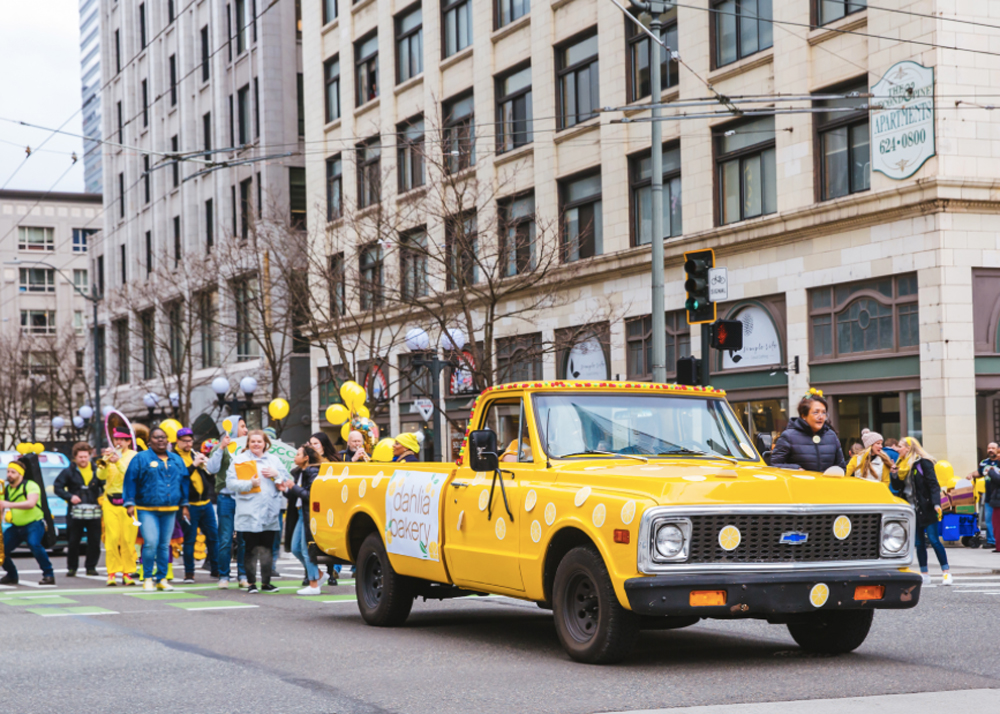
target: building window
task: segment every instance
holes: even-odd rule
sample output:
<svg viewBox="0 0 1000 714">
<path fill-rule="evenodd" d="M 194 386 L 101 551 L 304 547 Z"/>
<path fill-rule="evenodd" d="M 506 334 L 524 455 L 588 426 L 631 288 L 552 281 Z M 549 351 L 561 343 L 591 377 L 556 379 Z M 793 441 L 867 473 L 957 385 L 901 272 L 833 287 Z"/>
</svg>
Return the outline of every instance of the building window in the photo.
<svg viewBox="0 0 1000 714">
<path fill-rule="evenodd" d="M 144 190 L 144 203 L 149 204 L 151 200 L 151 183 L 150 162 L 150 158 L 147 154 L 142 157 L 143 169 L 143 174 L 142 174 Z"/>
<path fill-rule="evenodd" d="M 253 327 L 252 312 L 256 294 L 253 278 L 245 278 L 233 282 L 233 290 L 236 306 L 236 335 L 237 361 L 241 362 L 255 359 L 258 355 L 258 346 L 253 333 Z"/>
<path fill-rule="evenodd" d="M 231 93 L 228 97 L 229 123 L 230 135 L 230 146 L 235 145 L 235 130 L 234 107 L 233 95 Z"/>
<path fill-rule="evenodd" d="M 425 181 L 424 150 L 424 120 L 421 116 L 397 126 L 398 148 L 397 172 L 398 176 L 399 192 L 402 193 L 424 185 Z"/>
<path fill-rule="evenodd" d="M 383 299 L 384 271 L 384 261 L 382 248 L 377 242 L 362 247 L 360 251 L 359 264 L 361 283 L 360 300 L 361 310 L 368 310 L 382 306 Z"/>
<path fill-rule="evenodd" d="M 119 384 L 124 385 L 129 383 L 130 379 L 130 355 L 129 328 L 127 319 L 122 319 L 114 322 L 113 327 L 116 343 L 118 365 L 118 372 L 117 379 Z"/>
<path fill-rule="evenodd" d="M 337 317 L 346 315 L 345 254 L 341 252 L 329 257 L 329 277 L 330 317 Z"/>
<path fill-rule="evenodd" d="M 772 0 L 723 0 L 712 3 L 712 10 L 715 18 L 714 25 L 714 34 L 716 66 L 722 67 L 773 45 Z"/>
<path fill-rule="evenodd" d="M 104 257 L 103 255 L 97 257 L 96 266 L 97 264 L 97 285 L 100 297 L 104 295 L 105 287 Z"/>
<path fill-rule="evenodd" d="M 913 352 L 919 348 L 919 322 L 917 277 L 914 273 L 812 289 L 810 293 L 811 358 L 818 361 L 834 360 L 844 356 L 871 353 Z"/>
<path fill-rule="evenodd" d="M 360 106 L 379 96 L 378 75 L 378 37 L 376 33 L 355 42 L 355 72 L 356 106 Z"/>
<path fill-rule="evenodd" d="M 297 93 L 298 133 L 299 137 L 304 136 L 304 106 L 303 83 L 303 73 L 297 73 Z M 259 139 L 260 135 L 260 111 L 259 78 L 254 76 L 253 81 L 254 130 L 254 137 Z"/>
<path fill-rule="evenodd" d="M 156 374 L 155 367 L 155 312 L 151 309 L 139 314 L 142 346 L 142 356 L 143 380 L 149 380 L 155 378 Z"/>
<path fill-rule="evenodd" d="M 206 112 L 203 116 L 202 120 L 203 140 L 203 148 L 206 154 L 212 150 L 212 133 L 211 112 Z"/>
<path fill-rule="evenodd" d="M 145 48 L 147 44 L 146 27 L 146 21 L 145 4 L 141 2 L 138 7 L 139 26 L 140 46 L 141 50 Z"/>
<path fill-rule="evenodd" d="M 328 123 L 339 119 L 341 115 L 340 98 L 340 71 L 339 56 L 335 56 L 324 63 L 325 99 L 325 121 Z"/>
<path fill-rule="evenodd" d="M 142 107 L 142 111 L 143 127 L 148 127 L 149 121 L 149 115 L 148 108 L 149 110 L 148 93 L 148 80 L 143 79 L 141 83 Z"/>
<path fill-rule="evenodd" d="M 630 170 L 629 170 L 632 218 L 632 246 L 650 244 L 652 235 L 652 217 L 651 158 L 648 153 L 644 155 L 630 158 Z M 679 147 L 663 150 L 662 166 L 663 170 L 663 239 L 680 235 L 682 231 L 681 214 L 681 176 L 680 151 Z"/>
<path fill-rule="evenodd" d="M 356 150 L 358 189 L 358 204 L 361 209 L 378 203 L 380 199 L 381 185 L 381 176 L 380 157 L 381 149 L 379 136 L 359 145 Z"/>
<path fill-rule="evenodd" d="M 446 166 L 450 173 L 455 173 L 475 165 L 474 95 L 470 92 L 462 96 L 443 102 L 442 111 L 444 123 L 443 139 L 444 149 L 447 155 Z"/>
<path fill-rule="evenodd" d="M 562 257 L 565 262 L 571 262 L 601 254 L 603 249 L 601 182 L 601 173 L 560 182 L 560 207 L 562 215 Z"/>
<path fill-rule="evenodd" d="M 338 17 L 338 0 L 322 0 L 322 20 L 324 25 L 329 23 Z"/>
<path fill-rule="evenodd" d="M 304 73 L 297 73 L 296 77 L 297 81 L 297 122 L 298 136 L 301 140 L 305 135 L 305 106 Z M 256 127 L 256 135 L 259 139 L 260 131 L 259 106 L 258 81 L 257 78 L 254 78 L 255 109 Z"/>
<path fill-rule="evenodd" d="M 497 29 L 505 26 L 525 15 L 530 11 L 530 0 L 495 0 L 494 4 L 495 10 L 495 25 Z"/>
<path fill-rule="evenodd" d="M 448 0 L 442 5 L 444 46 L 444 57 L 448 57 L 464 49 L 472 44 L 473 33 L 472 22 L 472 7 L 471 0 Z"/>
<path fill-rule="evenodd" d="M 181 224 L 181 220 L 179 216 L 175 216 L 173 219 L 173 232 L 174 254 L 174 266 L 176 269 L 180 262 L 182 255 L 182 245 Z"/>
<path fill-rule="evenodd" d="M 813 103 L 817 108 L 834 110 L 827 112 L 821 111 L 815 114 L 816 130 L 818 134 L 821 184 L 821 197 L 826 200 L 870 189 L 870 153 L 869 120 L 867 105 L 868 99 L 860 97 L 849 97 L 844 99 L 820 100 Z M 865 94 L 869 91 L 866 83 L 841 90 L 836 90 L 836 94 Z M 857 111 L 844 111 L 853 107 Z"/>
<path fill-rule="evenodd" d="M 478 263 L 478 234 L 476 213 L 455 214 L 446 218 L 445 225 L 447 276 L 447 286 L 448 290 L 462 289 L 477 283 L 479 278 Z"/>
<path fill-rule="evenodd" d="M 504 200 L 499 203 L 500 237 L 500 264 L 504 276 L 508 277 L 528 272 L 534 268 L 534 245 L 536 233 L 534 193 L 528 194 Z"/>
<path fill-rule="evenodd" d="M 105 329 L 102 325 L 95 328 L 95 366 L 97 373 L 97 384 L 102 387 L 106 386 L 106 340 Z"/>
<path fill-rule="evenodd" d="M 117 129 L 118 143 L 121 144 L 123 143 L 123 115 L 122 102 L 120 101 L 116 104 L 117 110 Z"/>
<path fill-rule="evenodd" d="M 175 189 L 179 186 L 180 180 L 179 174 L 180 174 L 179 166 L 180 164 L 179 160 L 174 159 L 171 166 L 172 180 L 172 184 Z M 171 149 L 175 156 L 179 153 L 179 137 L 175 135 L 176 136 L 171 137 Z"/>
<path fill-rule="evenodd" d="M 557 49 L 557 69 L 558 85 L 557 92 L 559 129 L 571 127 L 595 116 L 599 105 L 599 83 L 598 36 L 596 32 L 584 38 L 576 40 Z"/>
<path fill-rule="evenodd" d="M 73 279 L 74 287 L 79 291 L 85 294 L 87 293 L 89 287 L 88 272 L 86 269 L 73 269 Z"/>
<path fill-rule="evenodd" d="M 21 310 L 21 328 L 23 333 L 39 335 L 50 335 L 56 333 L 56 316 L 54 310 Z"/>
<path fill-rule="evenodd" d="M 227 48 L 228 62 L 232 63 L 233 57 L 232 48 L 233 28 L 231 8 L 231 4 L 227 4 L 226 7 L 227 37 Z"/>
<path fill-rule="evenodd" d="M 126 259 L 127 253 L 127 249 L 125 243 L 119 246 L 120 281 L 122 285 L 126 284 L 128 272 Z"/>
<path fill-rule="evenodd" d="M 296 229 L 305 229 L 307 218 L 306 172 L 304 167 L 289 167 L 289 202 L 291 226 Z"/>
<path fill-rule="evenodd" d="M 120 218 L 125 218 L 125 184 L 124 173 L 119 173 L 118 177 L 119 199 L 119 212 Z"/>
<path fill-rule="evenodd" d="M 247 47 L 248 42 L 247 33 L 246 10 L 246 0 L 236 0 L 235 5 L 237 32 L 237 55 L 242 54 Z"/>
<path fill-rule="evenodd" d="M 240 182 L 240 217 L 241 239 L 246 241 L 249 236 L 252 213 L 252 178 L 248 178 Z"/>
<path fill-rule="evenodd" d="M 867 5 L 867 0 L 816 0 L 819 24 L 826 24 L 850 14 L 866 9 Z"/>
<path fill-rule="evenodd" d="M 627 378 L 637 380 L 651 380 L 653 371 L 652 356 L 652 330 L 651 315 L 626 320 L 626 360 Z M 665 314 L 666 334 L 666 372 L 676 373 L 676 359 L 690 356 L 690 330 L 684 311 L 672 311 Z"/>
<path fill-rule="evenodd" d="M 146 272 L 148 276 L 153 270 L 154 260 L 153 251 L 152 236 L 151 231 L 145 231 L 145 244 L 146 266 Z"/>
<path fill-rule="evenodd" d="M 514 149 L 532 142 L 532 102 L 531 67 L 527 66 L 507 73 L 498 78 L 496 83 L 497 101 L 497 151 L 500 153 Z"/>
<path fill-rule="evenodd" d="M 182 304 L 179 300 L 167 304 L 166 310 L 168 326 L 169 351 L 171 374 L 180 375 L 185 358 L 184 331 L 182 308 Z"/>
<path fill-rule="evenodd" d="M 97 229 L 72 229 L 72 244 L 74 253 L 87 253 L 89 248 L 90 237 L 97 233 Z"/>
<path fill-rule="evenodd" d="M 403 235 L 401 239 L 400 251 L 401 273 L 401 299 L 409 300 L 427 296 L 428 292 L 427 271 L 428 263 L 427 232 L 422 228 Z"/>
<path fill-rule="evenodd" d="M 169 64 L 169 86 L 170 106 L 176 106 L 177 102 L 177 76 L 176 55 L 171 55 L 168 60 Z"/>
<path fill-rule="evenodd" d="M 248 83 L 238 90 L 237 97 L 238 123 L 238 135 L 240 146 L 247 144 L 250 140 L 250 86 Z"/>
<path fill-rule="evenodd" d="M 218 309 L 219 295 L 218 290 L 211 290 L 198 294 L 198 307 L 200 330 L 201 354 L 201 368 L 219 367 L 220 363 L 219 359 L 221 350 L 218 333 Z"/>
<path fill-rule="evenodd" d="M 416 8 L 398 15 L 395 19 L 396 45 L 396 80 L 397 84 L 401 83 L 418 75 L 423 71 L 422 14 L 422 10 L 419 4 Z"/>
<path fill-rule="evenodd" d="M 498 383 L 538 380 L 543 379 L 543 367 L 542 363 L 543 347 L 541 332 L 513 337 L 496 339 L 496 351 L 497 379 Z"/>
<path fill-rule="evenodd" d="M 55 293 L 55 272 L 53 269 L 41 268 L 19 268 L 19 291 L 31 293 Z"/>
<path fill-rule="evenodd" d="M 214 206 L 213 199 L 207 199 L 205 202 L 205 236 L 206 252 L 210 253 L 214 245 Z"/>
<path fill-rule="evenodd" d="M 626 18 L 626 32 L 628 47 L 627 58 L 629 66 L 629 82 L 628 91 L 629 101 L 635 101 L 651 95 L 650 70 L 650 37 L 631 20 Z M 668 10 L 659 17 L 662 24 L 660 38 L 675 53 L 678 48 L 677 7 Z M 661 90 L 676 86 L 679 78 L 679 62 L 675 59 L 668 59 L 666 50 L 657 46 L 660 55 L 661 75 Z"/>
<path fill-rule="evenodd" d="M 210 76 L 210 58 L 211 54 L 210 49 L 209 26 L 202 27 L 200 32 L 201 66 L 201 78 L 203 82 L 208 81 Z"/>
<path fill-rule="evenodd" d="M 765 117 L 750 122 L 737 125 L 727 125 L 714 131 L 715 135 L 719 193 L 720 223 L 727 224 L 776 212 L 776 181 L 774 117 Z"/>
<path fill-rule="evenodd" d="M 343 171 L 341 155 L 326 160 L 327 204 L 327 220 L 331 221 L 341 217 L 343 209 Z"/>
<path fill-rule="evenodd" d="M 81 336 L 85 334 L 85 323 L 84 312 L 76 309 L 73 314 L 73 327 L 75 335 Z"/>
<path fill-rule="evenodd" d="M 54 228 L 48 227 L 32 227 L 18 226 L 18 249 L 24 251 L 54 251 Z"/>
<path fill-rule="evenodd" d="M 116 74 L 121 73 L 121 51 L 120 30 L 116 29 L 114 34 L 115 38 L 115 48 L 116 70 Z"/>
</svg>

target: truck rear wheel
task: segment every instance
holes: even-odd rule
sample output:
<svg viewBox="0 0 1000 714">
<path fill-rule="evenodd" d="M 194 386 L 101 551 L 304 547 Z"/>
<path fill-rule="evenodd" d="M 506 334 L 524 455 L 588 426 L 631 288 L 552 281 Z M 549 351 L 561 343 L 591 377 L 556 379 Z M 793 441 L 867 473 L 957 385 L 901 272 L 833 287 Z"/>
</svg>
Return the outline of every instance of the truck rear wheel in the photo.
<svg viewBox="0 0 1000 714">
<path fill-rule="evenodd" d="M 379 532 L 373 532 L 368 535 L 359 550 L 356 565 L 355 583 L 358 606 L 364 620 L 370 625 L 384 627 L 392 627 L 402 625 L 410 613 L 414 599 L 414 590 L 412 580 L 396 573 L 392 568 Z"/>
<path fill-rule="evenodd" d="M 581 546 L 569 551 L 559 564 L 554 580 L 552 602 L 556 629 L 562 645 L 572 659 L 585 663 L 606 664 L 620 661 L 631 652 L 639 633 L 639 618 L 620 604 L 601 556 L 593 547 Z"/>
<path fill-rule="evenodd" d="M 863 643 L 869 633 L 873 619 L 874 610 L 848 610 L 844 611 L 817 612 L 811 615 L 808 621 L 788 624 L 789 632 L 798 645 L 805 651 L 827 654 L 841 654 L 853 651 Z"/>
</svg>

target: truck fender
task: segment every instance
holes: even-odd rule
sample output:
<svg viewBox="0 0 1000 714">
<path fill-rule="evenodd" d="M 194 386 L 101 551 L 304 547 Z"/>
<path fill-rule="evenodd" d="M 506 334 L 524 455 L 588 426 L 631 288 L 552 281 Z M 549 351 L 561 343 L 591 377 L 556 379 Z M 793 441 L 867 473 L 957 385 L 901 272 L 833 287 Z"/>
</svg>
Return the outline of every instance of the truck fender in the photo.
<svg viewBox="0 0 1000 714">
<path fill-rule="evenodd" d="M 566 519 L 557 529 L 552 531 L 546 544 L 543 571 L 543 582 L 546 603 L 551 603 L 553 585 L 557 568 L 562 560 L 569 551 L 578 546 L 591 546 L 597 550 L 612 576 L 612 581 L 620 603 L 627 609 L 631 609 L 623 587 L 616 580 L 612 561 L 602 544 L 602 539 L 594 537 L 584 522 Z"/>
</svg>

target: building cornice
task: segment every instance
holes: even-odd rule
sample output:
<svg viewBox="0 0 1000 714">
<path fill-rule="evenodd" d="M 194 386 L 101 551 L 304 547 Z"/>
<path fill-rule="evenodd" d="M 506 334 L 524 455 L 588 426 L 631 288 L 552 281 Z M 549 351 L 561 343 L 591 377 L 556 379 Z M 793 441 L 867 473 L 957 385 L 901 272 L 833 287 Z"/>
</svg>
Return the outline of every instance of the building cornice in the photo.
<svg viewBox="0 0 1000 714">
<path fill-rule="evenodd" d="M 47 203 L 75 203 L 102 204 L 103 200 L 102 194 L 69 192 L 54 192 L 23 190 L 7 190 L 0 190 L 0 200 L 19 201 L 32 200 Z"/>
</svg>

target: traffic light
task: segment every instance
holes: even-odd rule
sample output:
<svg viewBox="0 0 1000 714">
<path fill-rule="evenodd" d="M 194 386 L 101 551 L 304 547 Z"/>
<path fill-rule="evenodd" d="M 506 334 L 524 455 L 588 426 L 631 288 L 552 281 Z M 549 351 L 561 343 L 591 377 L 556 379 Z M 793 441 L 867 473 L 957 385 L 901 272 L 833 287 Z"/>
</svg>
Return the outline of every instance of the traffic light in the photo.
<svg viewBox="0 0 1000 714">
<path fill-rule="evenodd" d="M 685 252 L 684 270 L 686 275 L 685 288 L 687 295 L 685 306 L 688 324 L 700 324 L 713 322 L 716 318 L 716 305 L 710 300 L 709 283 L 709 270 L 715 266 L 714 250 L 708 249 L 699 251 Z"/>
<path fill-rule="evenodd" d="M 710 346 L 715 349 L 722 351 L 737 352 L 743 349 L 743 322 L 739 320 L 718 320 L 711 325 L 710 332 L 711 339 Z"/>
</svg>

